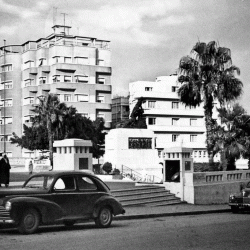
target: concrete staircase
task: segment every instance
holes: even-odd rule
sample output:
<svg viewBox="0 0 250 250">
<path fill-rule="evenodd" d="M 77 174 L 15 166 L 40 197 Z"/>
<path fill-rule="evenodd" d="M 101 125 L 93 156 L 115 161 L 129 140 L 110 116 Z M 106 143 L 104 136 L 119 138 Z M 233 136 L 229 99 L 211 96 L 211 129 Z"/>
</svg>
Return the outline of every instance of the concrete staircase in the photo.
<svg viewBox="0 0 250 250">
<path fill-rule="evenodd" d="M 162 206 L 181 203 L 183 202 L 173 194 L 172 194 L 162 186 L 150 185 L 146 185 L 148 186 L 139 186 L 131 189 L 117 190 L 113 190 L 112 193 L 122 204 L 124 207 L 127 206 L 145 205 L 148 206 Z"/>
</svg>

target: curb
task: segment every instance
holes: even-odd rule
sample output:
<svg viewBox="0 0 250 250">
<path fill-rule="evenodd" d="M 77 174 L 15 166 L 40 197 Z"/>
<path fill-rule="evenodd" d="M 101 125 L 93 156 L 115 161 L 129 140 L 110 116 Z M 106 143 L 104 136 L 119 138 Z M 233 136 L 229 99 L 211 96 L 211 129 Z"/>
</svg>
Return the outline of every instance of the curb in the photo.
<svg viewBox="0 0 250 250">
<path fill-rule="evenodd" d="M 115 217 L 114 216 L 114 220 L 124 220 L 141 219 L 153 218 L 162 217 L 179 216 L 194 215 L 207 214 L 218 213 L 222 213 L 231 212 L 231 209 L 223 209 L 219 210 L 215 210 L 199 211 L 178 212 L 169 213 L 151 214 L 130 215 L 123 215 Z"/>
</svg>

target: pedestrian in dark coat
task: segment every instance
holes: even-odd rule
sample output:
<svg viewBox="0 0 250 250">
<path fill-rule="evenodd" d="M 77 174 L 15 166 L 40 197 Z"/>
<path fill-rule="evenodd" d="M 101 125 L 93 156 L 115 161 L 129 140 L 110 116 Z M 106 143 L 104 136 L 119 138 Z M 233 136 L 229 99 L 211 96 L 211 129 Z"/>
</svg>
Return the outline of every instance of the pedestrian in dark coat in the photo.
<svg viewBox="0 0 250 250">
<path fill-rule="evenodd" d="M 3 185 L 4 181 L 4 168 L 5 162 L 2 156 L 2 154 L 0 151 L 0 188 L 2 183 Z"/>
<path fill-rule="evenodd" d="M 5 184 L 5 187 L 8 187 L 9 186 L 9 182 L 10 172 L 11 167 L 9 163 L 9 159 L 8 159 L 7 155 L 3 155 L 5 156 L 0 160 L 0 170 L 1 168 L 0 173 L 1 173 L 0 180 L 0 184 Z"/>
</svg>

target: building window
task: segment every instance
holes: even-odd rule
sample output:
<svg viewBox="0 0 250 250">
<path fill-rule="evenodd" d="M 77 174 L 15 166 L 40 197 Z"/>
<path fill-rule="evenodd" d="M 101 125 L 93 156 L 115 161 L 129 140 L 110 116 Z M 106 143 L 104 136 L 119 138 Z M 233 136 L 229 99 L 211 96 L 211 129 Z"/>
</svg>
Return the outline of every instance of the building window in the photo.
<svg viewBox="0 0 250 250">
<path fill-rule="evenodd" d="M 88 64 L 88 57 L 75 57 L 75 63 L 77 64 L 81 64 L 85 65 Z"/>
<path fill-rule="evenodd" d="M 13 106 L 13 100 L 11 99 L 7 99 L 4 101 L 5 100 L 0 100 L 0 107 L 6 106 L 4 107 L 9 107 Z"/>
<path fill-rule="evenodd" d="M 89 100 L 89 96 L 86 94 L 77 94 L 76 97 L 76 101 L 79 102 L 88 102 Z"/>
<path fill-rule="evenodd" d="M 97 62 L 99 66 L 105 66 L 104 60 L 102 59 L 98 59 L 98 61 Z"/>
<path fill-rule="evenodd" d="M 98 83 L 101 84 L 105 84 L 105 78 L 102 77 L 98 77 Z"/>
<path fill-rule="evenodd" d="M 64 102 L 70 102 L 71 100 L 71 95 L 67 94 L 65 94 L 64 97 Z"/>
<path fill-rule="evenodd" d="M 197 119 L 190 119 L 190 126 L 197 126 Z"/>
<path fill-rule="evenodd" d="M 7 82 L 2 82 L 0 85 L 0 90 L 7 89 L 12 89 L 13 87 L 13 82 L 11 81 L 5 81 Z"/>
<path fill-rule="evenodd" d="M 207 156 L 207 151 L 203 151 L 203 157 L 206 158 Z"/>
<path fill-rule="evenodd" d="M 24 80 L 24 85 L 25 87 L 30 86 L 32 86 L 34 82 L 34 79 L 28 79 Z"/>
<path fill-rule="evenodd" d="M 172 109 L 179 109 L 179 102 L 172 102 Z"/>
<path fill-rule="evenodd" d="M 39 61 L 39 66 L 46 65 L 47 65 L 47 62 L 46 58 L 40 58 Z"/>
<path fill-rule="evenodd" d="M 8 64 L 0 66 L 2 67 L 2 72 L 5 72 L 12 71 L 12 64 Z"/>
<path fill-rule="evenodd" d="M 52 76 L 52 81 L 55 82 L 60 82 L 60 75 L 56 75 Z"/>
<path fill-rule="evenodd" d="M 10 138 L 13 136 L 11 135 L 7 135 L 3 136 L 5 135 L 0 135 L 0 141 L 10 141 Z"/>
<path fill-rule="evenodd" d="M 176 142 L 179 136 L 179 134 L 173 134 L 172 137 L 172 142 Z"/>
<path fill-rule="evenodd" d="M 64 63 L 72 63 L 72 58 L 70 57 L 64 57 Z"/>
<path fill-rule="evenodd" d="M 26 97 L 28 98 L 24 98 L 23 105 L 26 105 L 33 104 L 35 99 L 34 97 Z"/>
<path fill-rule="evenodd" d="M 148 101 L 148 108 L 155 108 L 155 106 L 156 102 L 154 101 Z"/>
<path fill-rule="evenodd" d="M 152 91 L 153 89 L 153 87 L 145 87 L 145 91 Z"/>
<path fill-rule="evenodd" d="M 47 77 L 39 77 L 39 85 L 46 84 L 47 82 Z"/>
<path fill-rule="evenodd" d="M 66 76 L 65 74 L 64 78 L 64 82 L 72 82 L 72 77 L 70 76 Z"/>
<path fill-rule="evenodd" d="M 24 123 L 32 123 L 34 118 L 33 116 L 27 115 L 29 116 L 24 116 L 23 119 Z"/>
<path fill-rule="evenodd" d="M 197 142 L 197 135 L 190 135 L 190 142 Z"/>
<path fill-rule="evenodd" d="M 32 60 L 30 60 L 24 63 L 24 69 L 31 68 L 31 67 L 35 67 L 35 62 Z"/>
<path fill-rule="evenodd" d="M 178 88 L 177 86 L 172 86 L 172 92 L 177 92 Z"/>
<path fill-rule="evenodd" d="M 174 126 L 178 126 L 179 120 L 179 118 L 172 118 L 172 125 Z"/>
<path fill-rule="evenodd" d="M 102 103 L 106 102 L 105 101 L 105 97 L 101 95 L 98 95 L 97 98 L 97 102 Z"/>
<path fill-rule="evenodd" d="M 148 118 L 148 124 L 151 125 L 155 125 L 156 123 L 156 118 Z"/>
<path fill-rule="evenodd" d="M 0 125 L 3 125 L 4 124 L 4 120 L 5 120 L 5 124 L 12 124 L 13 120 L 13 118 L 11 117 L 7 117 L 3 118 L 5 117 L 0 117 Z"/>
<path fill-rule="evenodd" d="M 88 76 L 80 75 L 76 75 L 75 78 L 75 82 L 80 82 L 78 83 L 84 82 L 88 82 Z"/>
<path fill-rule="evenodd" d="M 53 63 L 63 63 L 64 62 L 64 58 L 59 56 L 55 56 L 54 58 L 53 56 Z"/>
</svg>

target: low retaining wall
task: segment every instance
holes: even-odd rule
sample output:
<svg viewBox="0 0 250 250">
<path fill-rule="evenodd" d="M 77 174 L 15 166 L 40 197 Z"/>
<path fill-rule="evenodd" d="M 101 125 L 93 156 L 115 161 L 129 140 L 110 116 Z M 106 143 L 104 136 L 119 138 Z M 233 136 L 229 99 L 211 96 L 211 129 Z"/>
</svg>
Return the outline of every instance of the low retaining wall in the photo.
<svg viewBox="0 0 250 250">
<path fill-rule="evenodd" d="M 202 172 L 186 173 L 184 183 L 184 200 L 190 203 L 195 204 L 220 204 L 227 203 L 230 193 L 235 193 L 240 191 L 241 186 L 246 184 L 250 179 L 250 170 L 238 170 L 234 171 L 229 171 L 207 172 Z"/>
</svg>

